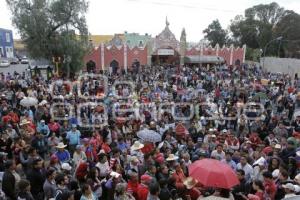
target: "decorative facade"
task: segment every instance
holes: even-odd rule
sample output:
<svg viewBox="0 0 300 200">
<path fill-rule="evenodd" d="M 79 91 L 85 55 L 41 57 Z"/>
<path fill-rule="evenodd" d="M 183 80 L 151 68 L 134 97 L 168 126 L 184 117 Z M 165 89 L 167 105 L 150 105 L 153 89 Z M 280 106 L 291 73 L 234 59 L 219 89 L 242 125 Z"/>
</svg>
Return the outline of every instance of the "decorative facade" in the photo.
<svg viewBox="0 0 300 200">
<path fill-rule="evenodd" d="M 110 67 L 127 70 L 131 70 L 132 66 L 137 63 L 141 65 L 149 65 L 147 66 L 155 65 L 170 64 L 178 66 L 187 65 L 226 63 L 229 65 L 239 65 L 245 61 L 246 46 L 236 48 L 232 46 L 228 47 L 220 47 L 217 43 L 216 47 L 206 46 L 202 44 L 189 45 L 186 40 L 186 34 L 185 29 L 182 30 L 180 40 L 179 42 L 170 29 L 168 20 L 166 20 L 166 25 L 163 31 L 155 37 L 153 39 L 149 34 L 141 35 L 134 33 L 125 33 L 123 37 L 116 35 L 108 42 L 99 44 L 100 46 L 85 56 L 84 62 L 94 61 L 97 70 L 106 70 Z"/>
</svg>

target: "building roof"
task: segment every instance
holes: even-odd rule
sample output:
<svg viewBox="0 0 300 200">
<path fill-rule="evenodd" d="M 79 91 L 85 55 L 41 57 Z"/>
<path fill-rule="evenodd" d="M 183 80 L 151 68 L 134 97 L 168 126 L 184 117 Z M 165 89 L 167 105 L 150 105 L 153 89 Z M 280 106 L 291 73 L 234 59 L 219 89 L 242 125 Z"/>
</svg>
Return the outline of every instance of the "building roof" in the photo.
<svg viewBox="0 0 300 200">
<path fill-rule="evenodd" d="M 113 35 L 90 35 L 89 38 L 93 44 L 93 46 L 97 47 L 100 46 L 101 43 L 109 43 L 116 35 L 123 40 L 124 40 L 125 37 L 124 34 L 117 34 Z"/>
<path fill-rule="evenodd" d="M 131 48 L 136 47 L 146 47 L 144 46 L 148 43 L 147 42 L 151 40 L 151 35 L 145 34 L 146 35 L 141 35 L 137 33 L 129 33 L 125 32 L 125 41 L 127 45 Z"/>
<path fill-rule="evenodd" d="M 222 57 L 216 56 L 196 55 L 192 55 L 190 56 L 186 56 L 185 59 L 185 63 L 195 64 L 204 63 L 221 63 L 225 62 L 224 58 Z"/>
<path fill-rule="evenodd" d="M 0 31 L 12 32 L 12 30 L 3 28 L 0 28 Z"/>
<path fill-rule="evenodd" d="M 163 31 L 153 39 L 153 44 L 154 52 L 156 49 L 165 48 L 170 48 L 170 47 L 178 51 L 179 49 L 179 42 L 176 38 L 175 36 L 169 28 L 170 23 L 169 23 L 167 19 L 166 20 L 166 25 Z"/>
</svg>

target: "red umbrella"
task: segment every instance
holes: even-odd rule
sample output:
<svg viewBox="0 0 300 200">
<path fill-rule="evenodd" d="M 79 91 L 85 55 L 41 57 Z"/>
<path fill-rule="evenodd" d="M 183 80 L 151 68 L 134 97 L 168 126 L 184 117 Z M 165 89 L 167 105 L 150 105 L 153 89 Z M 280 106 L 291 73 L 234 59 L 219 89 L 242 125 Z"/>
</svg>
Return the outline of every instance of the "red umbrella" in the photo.
<svg viewBox="0 0 300 200">
<path fill-rule="evenodd" d="M 217 160 L 211 159 L 202 159 L 204 160 L 199 160 L 193 163 L 189 166 L 189 175 L 197 180 L 202 184 L 207 187 L 212 187 L 219 188 L 230 189 L 234 186 L 239 184 L 239 181 L 235 173 L 230 166 Z"/>
</svg>

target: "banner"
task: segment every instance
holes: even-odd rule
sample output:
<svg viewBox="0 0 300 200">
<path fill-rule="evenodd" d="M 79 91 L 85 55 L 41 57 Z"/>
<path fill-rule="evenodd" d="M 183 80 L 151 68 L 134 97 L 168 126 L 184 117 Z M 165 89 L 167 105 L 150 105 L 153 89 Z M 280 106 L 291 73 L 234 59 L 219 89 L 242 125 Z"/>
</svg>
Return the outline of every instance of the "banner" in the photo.
<svg viewBox="0 0 300 200">
<path fill-rule="evenodd" d="M 173 49 L 158 49 L 158 50 L 157 54 L 160 55 L 174 55 L 174 53 L 175 53 Z"/>
</svg>

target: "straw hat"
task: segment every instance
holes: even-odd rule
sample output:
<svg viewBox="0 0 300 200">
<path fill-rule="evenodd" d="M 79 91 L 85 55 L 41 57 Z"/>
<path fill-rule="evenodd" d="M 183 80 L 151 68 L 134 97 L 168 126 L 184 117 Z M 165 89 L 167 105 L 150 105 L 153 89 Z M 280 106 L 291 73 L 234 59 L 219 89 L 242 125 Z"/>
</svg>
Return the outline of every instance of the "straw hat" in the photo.
<svg viewBox="0 0 300 200">
<path fill-rule="evenodd" d="M 275 144 L 274 148 L 277 149 L 281 149 L 281 145 L 279 144 Z"/>
<path fill-rule="evenodd" d="M 197 180 L 191 177 L 186 178 L 183 182 L 183 183 L 186 187 L 187 189 L 191 189 L 199 182 Z"/>
<path fill-rule="evenodd" d="M 62 142 L 58 143 L 58 145 L 56 147 L 56 148 L 61 149 L 65 148 L 67 145 L 66 145 Z"/>
<path fill-rule="evenodd" d="M 169 161 L 173 161 L 178 159 L 180 157 L 173 155 L 175 154 L 169 154 L 168 158 L 165 160 Z"/>
<path fill-rule="evenodd" d="M 133 145 L 131 146 L 131 150 L 138 150 L 143 148 L 144 146 L 145 145 L 139 142 L 140 141 L 135 141 Z"/>
<path fill-rule="evenodd" d="M 28 120 L 24 119 L 20 122 L 20 126 L 28 124 L 30 124 L 30 122 Z"/>
</svg>

